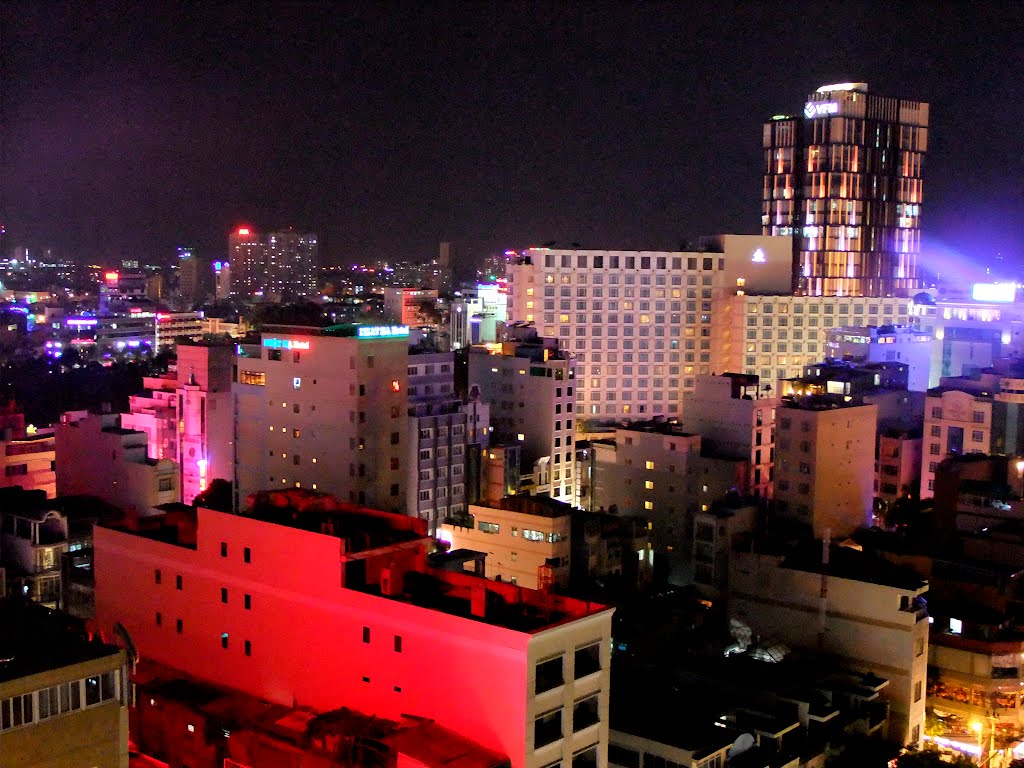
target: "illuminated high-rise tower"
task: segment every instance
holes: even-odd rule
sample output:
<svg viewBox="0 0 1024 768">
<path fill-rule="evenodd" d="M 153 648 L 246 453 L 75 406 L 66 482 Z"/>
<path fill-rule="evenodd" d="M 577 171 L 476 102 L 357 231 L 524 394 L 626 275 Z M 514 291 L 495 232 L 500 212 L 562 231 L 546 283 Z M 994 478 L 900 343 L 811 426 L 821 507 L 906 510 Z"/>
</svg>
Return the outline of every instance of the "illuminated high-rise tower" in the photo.
<svg viewBox="0 0 1024 768">
<path fill-rule="evenodd" d="M 270 300 L 286 300 L 313 295 L 317 292 L 319 267 L 317 235 L 310 233 L 300 233 L 291 229 L 272 232 L 262 239 L 252 227 L 240 227 L 229 234 L 229 261 L 232 271 L 232 294 L 247 298 Z"/>
<path fill-rule="evenodd" d="M 793 284 L 795 293 L 816 296 L 880 296 L 905 295 L 917 286 L 917 256 L 920 250 L 920 219 L 922 200 L 922 166 L 928 138 L 928 103 L 869 94 L 866 83 L 846 83 L 823 86 L 808 96 L 801 115 L 776 115 L 763 125 L 765 167 L 761 231 L 767 235 L 794 235 Z"/>
</svg>

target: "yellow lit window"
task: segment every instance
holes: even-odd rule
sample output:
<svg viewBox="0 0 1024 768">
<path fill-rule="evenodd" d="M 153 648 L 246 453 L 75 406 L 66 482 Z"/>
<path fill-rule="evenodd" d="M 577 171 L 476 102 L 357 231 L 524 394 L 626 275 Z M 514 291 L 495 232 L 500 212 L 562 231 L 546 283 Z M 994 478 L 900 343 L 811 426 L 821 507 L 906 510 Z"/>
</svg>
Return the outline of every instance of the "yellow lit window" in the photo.
<svg viewBox="0 0 1024 768">
<path fill-rule="evenodd" d="M 655 482 L 647 480 L 649 481 L 645 481 L 645 488 L 649 490 L 654 489 L 654 483 Z"/>
<path fill-rule="evenodd" d="M 650 316 L 648 315 L 641 315 L 640 317 L 640 321 L 643 325 L 650 322 Z"/>
<path fill-rule="evenodd" d="M 534 314 L 530 313 L 526 313 L 526 321 L 529 322 L 534 322 Z"/>
<path fill-rule="evenodd" d="M 645 510 L 653 510 L 654 506 L 653 502 L 649 501 L 645 501 L 644 506 Z"/>
<path fill-rule="evenodd" d="M 569 315 L 567 314 L 560 314 L 559 317 L 559 322 L 564 323 L 568 323 L 569 321 Z"/>
<path fill-rule="evenodd" d="M 647 470 L 652 470 L 656 467 L 653 461 L 649 460 L 645 462 L 645 466 Z"/>
<path fill-rule="evenodd" d="M 534 288 L 530 287 L 531 288 L 527 288 L 526 295 L 531 297 L 534 296 Z"/>
<path fill-rule="evenodd" d="M 533 309 L 534 307 L 534 302 L 532 301 L 527 301 L 526 304 L 526 308 L 529 309 Z"/>
</svg>

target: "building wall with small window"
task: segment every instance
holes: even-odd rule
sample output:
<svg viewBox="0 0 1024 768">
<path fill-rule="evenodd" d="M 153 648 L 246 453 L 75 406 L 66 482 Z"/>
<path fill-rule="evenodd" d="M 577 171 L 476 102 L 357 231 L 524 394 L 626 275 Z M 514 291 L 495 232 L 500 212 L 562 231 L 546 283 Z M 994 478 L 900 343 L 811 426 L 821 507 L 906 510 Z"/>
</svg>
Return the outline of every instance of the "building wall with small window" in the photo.
<svg viewBox="0 0 1024 768">
<path fill-rule="evenodd" d="M 817 538 L 823 538 L 828 531 L 833 538 L 849 535 L 859 527 L 870 525 L 873 505 L 875 468 L 875 452 L 878 406 L 873 404 L 836 407 L 820 407 L 799 403 L 791 407 L 780 407 L 777 413 L 775 480 L 776 511 L 779 515 L 807 526 Z"/>
<path fill-rule="evenodd" d="M 298 487 L 332 493 L 345 500 L 403 513 L 406 507 L 408 416 L 408 336 L 347 337 L 327 334 L 315 328 L 265 326 L 261 346 L 236 357 L 233 469 L 237 507 L 244 510 L 248 496 L 260 490 Z"/>
<path fill-rule="evenodd" d="M 948 456 L 974 453 L 987 454 L 992 452 L 994 402 L 992 396 L 979 396 L 973 392 L 954 389 L 936 389 L 928 393 L 925 405 L 925 417 L 921 458 L 921 499 L 934 497 L 935 475 L 939 463 Z"/>
<path fill-rule="evenodd" d="M 446 612 L 441 594 L 436 607 L 345 586 L 338 537 L 199 508 L 196 546 L 181 546 L 102 526 L 95 530 L 96 619 L 102 629 L 119 622 L 128 630 L 142 656 L 210 682 L 291 707 L 296 702 L 324 712 L 344 706 L 393 719 L 407 713 L 429 718 L 509 757 L 513 768 L 541 768 L 596 747 L 595 768 L 605 768 L 612 610 L 603 607 L 559 614 L 560 621 L 531 627 Z M 537 690 L 538 664 L 556 657 L 560 660 L 558 680 Z M 407 542 L 394 555 L 412 559 L 418 542 Z M 530 599 L 527 591 L 500 584 L 502 592 Z M 546 742 L 536 742 L 537 719 Z"/>
</svg>

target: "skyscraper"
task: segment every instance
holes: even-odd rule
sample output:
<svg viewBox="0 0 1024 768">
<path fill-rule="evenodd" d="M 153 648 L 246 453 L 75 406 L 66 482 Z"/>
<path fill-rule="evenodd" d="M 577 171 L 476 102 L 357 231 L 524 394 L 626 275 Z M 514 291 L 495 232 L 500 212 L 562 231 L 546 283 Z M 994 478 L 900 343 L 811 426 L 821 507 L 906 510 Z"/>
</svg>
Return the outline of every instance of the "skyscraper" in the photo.
<svg viewBox="0 0 1024 768">
<path fill-rule="evenodd" d="M 793 235 L 793 285 L 795 293 L 814 296 L 882 296 L 905 295 L 917 286 L 917 256 L 920 251 L 920 219 L 922 199 L 922 166 L 928 138 L 928 103 L 869 94 L 866 83 L 845 83 L 823 86 L 808 96 L 801 115 L 775 115 L 763 127 L 765 166 L 762 217 L 762 234 Z"/>
<path fill-rule="evenodd" d="M 251 227 L 240 227 L 229 235 L 229 262 L 232 267 L 232 294 L 247 298 L 262 298 L 266 300 L 278 300 L 315 295 L 318 283 L 318 240 L 315 234 L 297 232 L 291 229 L 269 233 L 264 240 Z"/>
</svg>

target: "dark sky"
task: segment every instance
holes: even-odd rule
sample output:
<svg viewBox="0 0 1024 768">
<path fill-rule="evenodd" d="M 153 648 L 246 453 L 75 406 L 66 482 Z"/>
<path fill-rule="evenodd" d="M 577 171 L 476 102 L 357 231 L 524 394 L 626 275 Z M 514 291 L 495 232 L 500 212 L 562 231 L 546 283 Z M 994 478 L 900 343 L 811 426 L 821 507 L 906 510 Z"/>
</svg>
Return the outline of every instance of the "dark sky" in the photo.
<svg viewBox="0 0 1024 768">
<path fill-rule="evenodd" d="M 725 2 L 403 3 L 382 1 L 366 3 L 34 3 L 0 5 L 3 103 L 0 162 L 0 212 L 8 232 L 4 246 L 52 244 L 72 256 L 105 259 L 167 257 L 177 244 L 193 243 L 210 256 L 222 255 L 229 228 L 245 221 L 263 229 L 290 224 L 319 232 L 325 261 L 342 263 L 377 257 L 428 258 L 444 238 L 471 255 L 554 240 L 601 248 L 673 247 L 702 233 L 759 231 L 762 120 L 775 113 L 799 111 L 807 92 L 828 81 L 867 81 L 875 91 L 931 102 L 931 144 L 925 171 L 924 236 L 938 247 L 982 257 L 999 250 L 1017 260 L 1024 251 L 1023 13 L 1015 3 L 937 4 L 845 2 Z"/>
</svg>

